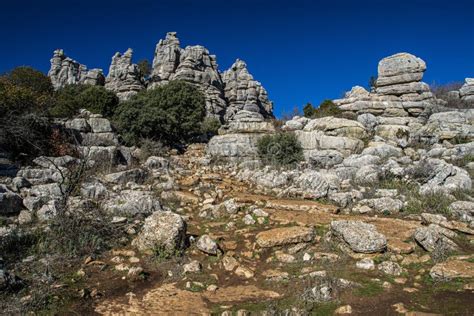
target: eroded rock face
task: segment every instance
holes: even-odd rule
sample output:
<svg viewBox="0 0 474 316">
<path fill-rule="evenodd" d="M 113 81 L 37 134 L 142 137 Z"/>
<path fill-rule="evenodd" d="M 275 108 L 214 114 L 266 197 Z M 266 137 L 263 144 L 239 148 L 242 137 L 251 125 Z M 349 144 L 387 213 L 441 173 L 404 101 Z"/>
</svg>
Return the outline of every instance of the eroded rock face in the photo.
<svg viewBox="0 0 474 316">
<path fill-rule="evenodd" d="M 210 54 L 206 48 L 198 45 L 194 46 L 188 46 L 184 49 L 181 49 L 179 40 L 176 36 L 176 32 L 169 32 L 164 40 L 160 40 L 156 47 L 150 84 L 147 88 L 153 88 L 166 83 L 172 80 L 182 80 L 195 85 L 202 90 L 206 98 L 206 107 L 208 116 L 213 116 L 218 118 L 223 117 L 227 104 L 224 97 L 223 83 L 218 68 L 215 56 Z"/>
<path fill-rule="evenodd" d="M 145 87 L 141 79 L 141 75 L 137 65 L 132 63 L 132 58 L 133 50 L 129 48 L 124 54 L 118 52 L 113 56 L 108 75 L 105 82 L 105 88 L 116 93 L 120 100 L 127 100 Z"/>
<path fill-rule="evenodd" d="M 228 103 L 228 105 L 225 116 L 226 121 L 231 120 L 238 111 L 243 110 L 260 113 L 265 117 L 272 117 L 273 104 L 268 98 L 267 92 L 263 87 L 260 82 L 254 80 L 252 75 L 248 72 L 246 63 L 244 61 L 237 59 L 235 63 L 226 71 L 222 74 L 222 78 L 225 85 L 225 97 Z"/>
<path fill-rule="evenodd" d="M 156 47 L 150 84 L 147 88 L 153 88 L 173 80 L 182 80 L 195 85 L 202 90 L 206 98 L 206 107 L 208 115 L 228 121 L 240 110 L 245 110 L 259 113 L 266 117 L 272 117 L 272 104 L 268 99 L 267 92 L 249 73 L 244 62 L 238 60 L 230 69 L 221 75 L 219 71 L 215 55 L 211 55 L 205 47 L 197 45 L 182 49 L 175 32 L 168 32 L 164 40 L 160 40 Z"/>
<path fill-rule="evenodd" d="M 160 250 L 168 252 L 168 255 L 180 250 L 184 247 L 186 234 L 186 224 L 180 215 L 171 212 L 157 211 L 145 219 L 145 223 L 137 238 L 133 240 L 132 245 L 136 247 L 141 251 L 152 250 Z"/>
<path fill-rule="evenodd" d="M 48 73 L 48 75 L 51 79 L 54 88 L 59 89 L 67 85 L 74 84 L 104 85 L 105 79 L 101 69 L 95 69 L 87 70 L 87 67 L 68 57 L 64 53 L 62 49 L 54 50 L 53 58 L 51 60 L 51 67 Z"/>
<path fill-rule="evenodd" d="M 360 253 L 375 253 L 384 251 L 387 246 L 387 241 L 385 236 L 377 231 L 374 225 L 365 223 L 360 221 L 352 221 L 340 220 L 340 221 L 331 221 L 331 229 L 332 235 L 345 243 L 352 251 Z"/>
<path fill-rule="evenodd" d="M 459 92 L 459 96 L 461 100 L 470 104 L 474 104 L 474 78 L 466 78 L 465 81 L 464 85 L 460 88 Z"/>
<path fill-rule="evenodd" d="M 376 88 L 374 92 L 370 92 L 359 86 L 353 87 L 351 91 L 347 93 L 343 99 L 333 100 L 343 111 L 356 115 L 367 113 L 391 117 L 418 116 L 430 105 L 437 104 L 441 101 L 435 99 L 427 84 L 422 82 L 423 74 L 426 69 L 426 65 L 423 60 L 413 55 L 406 53 L 399 53 L 382 59 L 379 63 L 378 68 L 378 77 L 376 83 Z"/>
</svg>

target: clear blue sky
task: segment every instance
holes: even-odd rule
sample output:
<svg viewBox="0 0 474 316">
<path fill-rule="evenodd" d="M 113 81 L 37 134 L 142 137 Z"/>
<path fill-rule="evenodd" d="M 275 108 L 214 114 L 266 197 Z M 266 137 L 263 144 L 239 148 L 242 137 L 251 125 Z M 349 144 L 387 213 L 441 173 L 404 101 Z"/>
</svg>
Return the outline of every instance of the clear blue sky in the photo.
<svg viewBox="0 0 474 316">
<path fill-rule="evenodd" d="M 253 76 L 263 83 L 275 105 L 276 115 L 291 111 L 294 106 L 303 106 L 307 101 L 317 104 L 326 98 L 335 99 L 355 84 L 366 86 L 370 75 L 376 75 L 378 62 L 381 58 L 402 51 L 410 52 L 424 59 L 428 66 L 424 81 L 442 83 L 461 81 L 466 77 L 474 77 L 474 0 L 438 1 L 434 0 L 356 1 L 252 0 L 146 1 L 142 0 L 114 1 L 51 1 L 3 1 L 0 15 L 0 32 L 2 44 L 0 51 L 0 73 L 21 65 L 29 65 L 47 73 L 49 61 L 54 49 L 63 48 L 67 55 L 92 68 L 102 68 L 107 73 L 112 55 L 117 51 L 124 51 L 129 47 L 133 48 L 135 61 L 145 58 L 152 60 L 156 43 L 168 31 L 177 31 L 183 46 L 201 44 L 217 55 L 220 71 L 226 70 L 237 57 L 245 60 Z"/>
</svg>

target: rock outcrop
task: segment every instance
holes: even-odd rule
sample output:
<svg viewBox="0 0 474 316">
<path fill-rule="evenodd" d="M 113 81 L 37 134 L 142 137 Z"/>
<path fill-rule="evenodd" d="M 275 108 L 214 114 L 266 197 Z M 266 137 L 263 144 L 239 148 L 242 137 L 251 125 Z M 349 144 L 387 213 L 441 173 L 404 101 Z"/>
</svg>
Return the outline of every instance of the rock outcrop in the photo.
<svg viewBox="0 0 474 316">
<path fill-rule="evenodd" d="M 227 121 L 231 119 L 241 110 L 245 110 L 260 113 L 265 117 L 272 117 L 272 112 L 273 104 L 268 98 L 267 92 L 263 87 L 260 82 L 254 80 L 252 75 L 248 72 L 246 63 L 244 61 L 237 59 L 235 63 L 226 71 L 222 74 L 222 78 L 225 85 L 225 97 L 228 103 L 228 105 L 225 116 L 225 120 Z"/>
<path fill-rule="evenodd" d="M 105 82 L 105 88 L 116 93 L 120 100 L 127 100 L 145 87 L 141 79 L 141 75 L 137 65 L 132 63 L 132 58 L 133 50 L 129 48 L 124 54 L 117 53 L 113 56 L 108 75 Z"/>
<path fill-rule="evenodd" d="M 378 77 L 376 83 L 376 87 L 374 92 L 369 92 L 362 87 L 358 86 L 353 87 L 350 92 L 346 93 L 345 97 L 334 101 L 341 109 L 349 114 L 356 115 L 367 113 L 389 117 L 417 117 L 429 106 L 438 102 L 430 91 L 429 87 L 426 83 L 422 82 L 423 74 L 426 69 L 426 65 L 423 60 L 413 55 L 406 53 L 399 53 L 382 59 L 379 63 L 378 68 Z"/>
<path fill-rule="evenodd" d="M 474 78 L 465 78 L 465 82 L 463 86 L 460 88 L 459 92 L 459 96 L 461 99 L 463 101 L 470 104 L 474 104 Z"/>
<path fill-rule="evenodd" d="M 54 50 L 53 58 L 51 60 L 51 67 L 48 73 L 48 75 L 51 79 L 54 88 L 59 89 L 67 85 L 74 84 L 104 85 L 105 79 L 101 69 L 94 69 L 88 70 L 86 66 L 81 64 L 65 55 L 62 49 Z"/>
<path fill-rule="evenodd" d="M 188 46 L 184 49 L 180 48 L 180 44 L 179 40 L 176 36 L 176 32 L 168 32 L 164 40 L 160 40 L 156 47 L 153 63 L 153 67 L 150 84 L 148 86 L 149 89 L 166 83 L 173 80 L 182 80 L 195 85 L 202 90 L 206 98 L 206 107 L 208 116 L 213 116 L 218 118 L 223 117 L 227 106 L 224 96 L 223 89 L 224 84 L 219 73 L 215 55 L 210 55 L 209 51 L 203 46 Z"/>
</svg>

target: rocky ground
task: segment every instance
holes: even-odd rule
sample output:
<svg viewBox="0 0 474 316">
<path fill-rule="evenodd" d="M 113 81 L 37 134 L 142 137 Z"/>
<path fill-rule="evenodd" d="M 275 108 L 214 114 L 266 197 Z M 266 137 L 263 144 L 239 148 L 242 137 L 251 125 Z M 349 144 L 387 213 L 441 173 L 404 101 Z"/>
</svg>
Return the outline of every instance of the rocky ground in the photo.
<svg viewBox="0 0 474 316">
<path fill-rule="evenodd" d="M 342 214 L 338 207 L 310 200 L 281 198 L 268 194 L 252 183 L 240 180 L 226 166 L 210 164 L 204 155 L 202 146 L 193 146 L 185 154 L 169 157 L 170 165 L 152 163 L 151 157 L 141 170 L 161 175 L 145 185 L 134 184 L 134 194 L 161 194 L 164 210 L 171 210 L 180 215 L 160 210 L 149 217 L 141 230 L 133 216 L 115 219 L 116 225 L 126 225 L 133 240 L 97 256 L 83 256 L 77 270 L 69 271 L 66 278 L 49 282 L 51 288 L 68 288 L 77 291 L 61 309 L 67 313 L 75 311 L 81 314 L 97 313 L 111 315 L 121 314 L 192 313 L 222 313 L 226 315 L 233 311 L 243 315 L 249 312 L 278 313 L 289 311 L 296 315 L 310 312 L 321 315 L 350 313 L 358 315 L 407 314 L 412 311 L 459 315 L 469 315 L 473 308 L 474 266 L 472 231 L 454 221 L 440 220 L 427 214 L 411 217 L 350 214 Z M 456 244 L 456 250 L 447 258 L 438 259 L 416 244 L 416 240 L 429 249 L 429 243 L 438 238 L 438 234 Z M 26 257 L 15 267 L 16 271 L 35 270 L 44 260 Z M 120 191 L 136 182 L 129 176 L 135 172 L 127 171 L 127 181 L 111 186 L 105 182 L 109 193 Z M 174 185 L 162 191 L 163 178 L 173 179 Z M 142 245 L 148 242 L 165 245 L 158 250 Z M 26 295 L 19 300 L 26 303 L 31 298 Z M 117 173 L 103 176 L 117 179 Z"/>
</svg>

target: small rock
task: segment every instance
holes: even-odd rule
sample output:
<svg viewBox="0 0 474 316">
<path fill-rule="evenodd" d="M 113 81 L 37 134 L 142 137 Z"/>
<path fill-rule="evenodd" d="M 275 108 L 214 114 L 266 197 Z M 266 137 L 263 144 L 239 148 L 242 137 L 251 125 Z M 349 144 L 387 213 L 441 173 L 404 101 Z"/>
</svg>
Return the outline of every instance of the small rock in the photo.
<svg viewBox="0 0 474 316">
<path fill-rule="evenodd" d="M 385 261 L 378 265 L 378 269 L 383 272 L 390 275 L 394 276 L 398 276 L 401 275 L 402 271 L 402 269 L 397 263 L 390 261 Z"/>
<path fill-rule="evenodd" d="M 375 264 L 373 260 L 369 258 L 365 258 L 357 262 L 356 263 L 356 267 L 360 269 L 369 270 L 374 270 L 375 268 Z"/>
<path fill-rule="evenodd" d="M 247 278 L 248 279 L 254 277 L 254 272 L 248 268 L 243 266 L 240 266 L 235 270 L 235 274 L 241 277 Z"/>
<path fill-rule="evenodd" d="M 184 265 L 183 266 L 183 272 L 186 273 L 193 273 L 201 271 L 201 267 L 202 269 L 200 262 L 196 260 L 194 260 L 189 263 Z"/>
<path fill-rule="evenodd" d="M 349 305 L 344 305 L 346 306 L 342 306 L 338 308 L 333 312 L 336 314 L 351 314 L 352 312 L 352 307 Z"/>
<path fill-rule="evenodd" d="M 254 225 L 256 222 L 253 217 L 249 214 L 248 214 L 243 218 L 243 222 L 247 225 Z"/>
<path fill-rule="evenodd" d="M 218 253 L 218 246 L 216 242 L 208 235 L 202 235 L 198 240 L 196 244 L 196 247 L 203 252 L 212 255 L 217 255 Z"/>
</svg>

